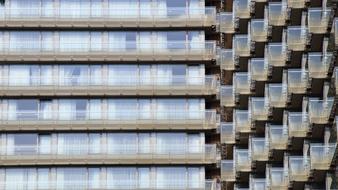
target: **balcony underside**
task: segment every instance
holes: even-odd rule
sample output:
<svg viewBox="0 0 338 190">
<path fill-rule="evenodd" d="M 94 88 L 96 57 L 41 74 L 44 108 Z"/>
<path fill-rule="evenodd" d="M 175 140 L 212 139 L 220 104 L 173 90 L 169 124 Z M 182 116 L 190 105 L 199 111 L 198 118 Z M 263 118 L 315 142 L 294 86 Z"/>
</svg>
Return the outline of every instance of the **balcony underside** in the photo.
<svg viewBox="0 0 338 190">
<path fill-rule="evenodd" d="M 208 130 L 217 128 L 217 124 L 212 122 L 208 123 L 201 119 L 201 120 L 195 119 L 197 120 L 139 120 L 135 121 L 131 120 L 115 121 L 108 120 L 104 121 L 100 120 L 84 121 L 86 120 L 72 121 L 59 121 L 57 120 L 51 121 L 2 121 L 0 124 L 0 131 L 29 131 L 34 130 L 38 131 L 61 130 L 72 130 L 76 131 L 87 130 Z"/>
</svg>

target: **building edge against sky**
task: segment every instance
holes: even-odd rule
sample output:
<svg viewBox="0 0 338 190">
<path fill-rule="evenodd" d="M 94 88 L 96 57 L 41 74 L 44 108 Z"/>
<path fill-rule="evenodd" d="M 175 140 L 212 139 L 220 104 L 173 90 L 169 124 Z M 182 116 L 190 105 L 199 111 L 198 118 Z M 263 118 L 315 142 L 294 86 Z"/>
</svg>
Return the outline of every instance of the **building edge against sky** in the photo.
<svg viewBox="0 0 338 190">
<path fill-rule="evenodd" d="M 336 118 L 338 73 L 337 64 L 338 31 L 337 0 L 142 0 L 3 0 L 0 9 L 0 137 L 0 189 L 117 189 L 200 190 L 219 190 L 322 189 L 327 190 L 338 189 L 337 154 L 338 125 Z"/>
</svg>

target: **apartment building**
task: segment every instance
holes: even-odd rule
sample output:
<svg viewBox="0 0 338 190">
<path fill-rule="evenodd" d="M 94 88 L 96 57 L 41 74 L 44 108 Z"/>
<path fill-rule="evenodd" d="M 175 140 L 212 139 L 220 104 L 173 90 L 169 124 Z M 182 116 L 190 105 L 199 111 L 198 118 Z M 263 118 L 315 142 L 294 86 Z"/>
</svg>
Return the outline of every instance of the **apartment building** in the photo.
<svg viewBox="0 0 338 190">
<path fill-rule="evenodd" d="M 338 0 L 66 0 L 1 0 L 0 9 L 0 189 L 8 190 L 35 189 L 119 190 L 123 189 L 156 190 L 257 190 L 286 189 L 325 190 L 338 189 L 337 143 L 338 133 L 337 94 L 338 74 L 337 56 L 338 44 Z"/>
</svg>

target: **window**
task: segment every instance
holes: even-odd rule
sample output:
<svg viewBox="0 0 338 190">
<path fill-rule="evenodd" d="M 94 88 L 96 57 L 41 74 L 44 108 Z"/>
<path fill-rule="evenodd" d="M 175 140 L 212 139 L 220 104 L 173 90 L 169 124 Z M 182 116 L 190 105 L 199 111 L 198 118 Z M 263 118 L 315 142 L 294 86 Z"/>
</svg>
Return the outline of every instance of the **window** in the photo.
<svg viewBox="0 0 338 190">
<path fill-rule="evenodd" d="M 175 50 L 176 49 L 184 49 L 185 47 L 186 33 L 184 32 L 167 32 L 167 36 L 168 48 L 171 49 Z"/>
<path fill-rule="evenodd" d="M 168 16 L 176 16 L 185 15 L 186 11 L 186 1 L 184 0 L 168 0 L 166 1 L 167 5 L 167 12 Z"/>
<path fill-rule="evenodd" d="M 17 118 L 20 119 L 25 120 L 34 119 L 38 119 L 38 100 L 16 100 L 16 110 Z"/>
<path fill-rule="evenodd" d="M 186 70 L 186 66 L 184 65 L 173 65 L 172 69 L 173 77 L 173 84 L 184 85 L 185 83 Z"/>
<path fill-rule="evenodd" d="M 36 153 L 37 151 L 37 145 L 38 135 L 36 134 L 15 134 L 14 136 L 15 154 L 29 154 Z"/>
</svg>

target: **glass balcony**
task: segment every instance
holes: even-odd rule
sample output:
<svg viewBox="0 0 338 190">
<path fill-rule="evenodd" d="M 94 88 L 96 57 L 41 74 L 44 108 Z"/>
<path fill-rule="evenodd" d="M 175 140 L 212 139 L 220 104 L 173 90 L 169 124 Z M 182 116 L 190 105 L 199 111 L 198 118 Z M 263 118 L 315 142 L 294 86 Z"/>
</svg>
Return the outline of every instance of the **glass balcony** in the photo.
<svg viewBox="0 0 338 190">
<path fill-rule="evenodd" d="M 317 98 L 309 98 L 308 106 L 309 118 L 310 123 L 319 124 L 324 124 L 328 123 L 328 122 L 334 102 L 334 98 L 327 98 L 327 100 L 321 100 Z"/>
<path fill-rule="evenodd" d="M 303 181 L 301 182 L 307 181 L 310 173 L 310 160 L 308 157 L 298 156 L 289 156 L 289 180 L 292 181 Z"/>
<path fill-rule="evenodd" d="M 8 165 L 15 165 L 19 162 L 22 164 L 32 165 L 57 164 L 86 164 L 91 163 L 93 164 L 98 163 L 113 164 L 117 163 L 132 164 L 146 164 L 150 161 L 153 163 L 174 163 L 183 164 L 188 162 L 191 163 L 216 163 L 216 154 L 217 152 L 215 144 L 199 145 L 186 145 L 186 147 L 181 148 L 174 144 L 170 150 L 162 151 L 157 144 L 141 146 L 139 147 L 135 144 L 122 144 L 118 146 L 114 146 L 110 144 L 99 144 L 94 150 L 91 144 L 66 144 L 64 147 L 60 145 L 50 144 L 48 145 L 23 145 L 11 147 L 6 146 L 2 147 L 4 151 L 0 156 L 3 164 Z M 164 145 L 162 149 L 167 149 Z"/>
<path fill-rule="evenodd" d="M 337 66 L 334 70 L 334 76 L 335 90 L 337 96 L 338 94 L 338 68 Z"/>
<path fill-rule="evenodd" d="M 236 172 L 250 172 L 251 170 L 251 156 L 248 150 L 246 149 L 240 149 L 234 148 L 234 156 L 235 166 Z"/>
<path fill-rule="evenodd" d="M 224 85 L 222 86 L 221 87 L 221 95 L 220 102 L 222 106 L 227 107 L 234 107 L 235 105 L 235 98 L 234 87 L 231 85 Z"/>
<path fill-rule="evenodd" d="M 221 177 L 222 181 L 224 181 L 231 182 L 236 180 L 236 174 L 234 162 L 233 160 L 222 160 L 221 163 Z"/>
<path fill-rule="evenodd" d="M 233 115 L 234 119 L 235 131 L 238 132 L 243 133 L 247 133 L 251 132 L 251 115 L 249 111 L 247 110 L 234 110 L 234 114 Z"/>
<path fill-rule="evenodd" d="M 330 168 L 331 163 L 332 165 L 334 155 L 336 150 L 336 146 L 338 146 L 334 143 L 326 144 L 315 143 L 311 143 L 310 146 L 310 151 L 311 165 L 311 169 L 318 170 L 329 170 Z"/>
<path fill-rule="evenodd" d="M 293 94 L 305 94 L 306 92 L 309 81 L 309 79 L 308 72 L 304 69 L 288 69 L 287 82 L 288 93 Z"/>
<path fill-rule="evenodd" d="M 44 130 L 48 129 L 61 130 L 67 130 L 102 129 L 116 130 L 125 129 L 136 129 L 140 130 L 161 129 L 216 129 L 218 124 L 218 117 L 215 110 L 197 111 L 170 110 L 166 111 L 153 110 L 143 111 L 106 111 L 98 112 L 92 111 L 89 113 L 86 111 L 21 111 L 11 112 L 2 110 L 1 129 L 5 130 Z"/>
<path fill-rule="evenodd" d="M 233 11 L 235 15 L 235 17 L 241 18 L 243 19 L 252 17 L 251 16 L 251 0 L 234 0 L 233 5 Z"/>
<path fill-rule="evenodd" d="M 308 53 L 308 67 L 309 77 L 312 78 L 326 78 L 328 74 L 329 69 L 332 61 L 333 54 L 331 53 L 315 53 L 312 52 Z"/>
<path fill-rule="evenodd" d="M 219 16 L 220 30 L 220 32 L 225 33 L 234 33 L 235 31 L 235 20 L 234 13 L 232 12 L 221 12 Z"/>
<path fill-rule="evenodd" d="M 237 72 L 233 75 L 233 79 L 234 89 L 236 94 L 250 94 L 251 92 L 251 77 L 249 73 L 245 72 Z"/>
<path fill-rule="evenodd" d="M 58 78 L 60 76 L 36 76 L 22 77 L 18 76 L 12 77 L 12 76 L 0 78 L 0 95 L 15 95 L 19 94 L 38 95 L 89 95 L 132 95 L 136 94 L 153 95 L 161 95 L 165 94 L 172 95 L 181 95 L 192 94 L 196 95 L 205 94 L 216 94 L 219 84 L 215 76 L 198 76 L 194 77 L 179 75 L 166 77 L 150 76 L 136 76 L 125 78 L 127 77 L 119 75 L 113 76 L 98 76 L 78 75 L 80 76 Z"/>
<path fill-rule="evenodd" d="M 273 167 L 269 166 L 266 171 L 267 187 L 268 190 L 287 190 L 288 188 L 289 183 L 288 172 L 288 168 L 278 167 Z"/>
<path fill-rule="evenodd" d="M 279 84 L 268 84 L 267 89 L 268 89 L 268 93 L 269 104 L 271 107 L 278 108 L 282 108 L 286 107 L 288 96 L 287 88 L 287 84 L 283 83 Z"/>
<path fill-rule="evenodd" d="M 285 43 L 269 43 L 266 47 L 266 54 L 264 55 L 267 55 L 268 64 L 275 67 L 284 67 L 286 64 L 287 59 L 288 61 L 288 52 L 287 47 Z"/>
<path fill-rule="evenodd" d="M 249 100 L 249 110 L 251 114 L 252 119 L 255 120 L 263 121 L 268 120 L 269 114 L 270 114 L 269 109 L 269 103 L 266 97 L 251 97 Z"/>
<path fill-rule="evenodd" d="M 235 60 L 235 56 L 233 50 L 234 49 L 220 49 L 217 61 L 219 64 L 221 69 L 224 70 L 235 70 L 235 64 L 236 64 Z"/>
<path fill-rule="evenodd" d="M 338 18 L 335 18 L 334 21 L 334 33 L 335 45 L 338 46 Z"/>
<path fill-rule="evenodd" d="M 297 9 L 304 8 L 305 6 L 305 4 L 307 0 L 287 0 L 288 7 Z"/>
<path fill-rule="evenodd" d="M 289 137 L 306 137 L 308 132 L 309 132 L 309 121 L 308 114 L 304 112 L 288 112 L 288 121 L 289 133 Z"/>
<path fill-rule="evenodd" d="M 266 138 L 251 137 L 250 140 L 249 145 L 249 149 L 252 161 L 266 161 L 268 160 L 269 152 L 269 143 Z"/>
<path fill-rule="evenodd" d="M 37 41 L 27 41 L 13 44 L 0 43 L 0 60 L 13 61 L 122 61 L 135 61 L 142 60 L 146 61 L 163 60 L 194 60 L 196 61 L 216 59 L 216 46 L 215 41 L 197 42 L 176 41 L 160 43 L 150 42 L 140 43 L 142 42 L 130 41 L 124 42 L 118 45 L 109 43 L 102 44 L 84 43 L 76 43 L 62 44 L 62 48 L 47 48 L 36 45 Z"/>
<path fill-rule="evenodd" d="M 254 81 L 266 81 L 268 77 L 268 68 L 269 70 L 268 62 L 263 58 L 251 58 L 253 59 L 249 60 L 249 68 L 251 79 Z"/>
<path fill-rule="evenodd" d="M 265 190 L 266 188 L 266 179 L 264 178 L 255 178 L 251 176 L 250 177 L 250 182 L 249 187 L 250 185 L 250 190 Z"/>
<path fill-rule="evenodd" d="M 267 131 L 268 129 L 268 133 L 269 139 L 268 137 L 270 149 L 279 150 L 285 150 L 287 149 L 288 141 L 288 126 L 286 125 L 268 125 L 266 129 Z"/>
<path fill-rule="evenodd" d="M 288 15 L 287 14 L 287 5 L 285 1 L 280 1 L 282 2 L 269 2 L 268 7 L 268 19 L 269 25 L 276 26 L 284 26 Z"/>
<path fill-rule="evenodd" d="M 249 34 L 238 34 L 233 37 L 233 47 L 235 56 L 244 57 L 249 57 L 251 54 L 251 38 Z"/>
<path fill-rule="evenodd" d="M 331 9 L 327 9 L 323 10 L 322 8 L 309 8 L 308 11 L 308 24 L 309 32 L 312 33 L 319 34 L 323 34 L 327 32 L 328 26 L 329 21 L 331 16 Z"/>
<path fill-rule="evenodd" d="M 250 190 L 250 188 L 245 188 L 239 185 L 235 184 L 234 187 L 235 185 L 234 190 Z"/>
<path fill-rule="evenodd" d="M 226 144 L 234 144 L 235 142 L 235 127 L 233 123 L 234 122 L 222 122 L 220 126 L 221 139 L 221 143 Z"/>
<path fill-rule="evenodd" d="M 267 41 L 268 31 L 268 21 L 264 19 L 252 19 L 251 22 L 251 40 L 257 42 L 265 42 Z"/>
<path fill-rule="evenodd" d="M 289 50 L 296 51 L 304 51 L 307 44 L 308 29 L 306 27 L 300 26 L 289 26 L 287 29 L 287 45 Z"/>
<path fill-rule="evenodd" d="M 81 9 L 75 7 L 71 3 L 68 8 L 61 8 L 54 4 L 54 8 L 13 8 L 9 7 L 4 9 L 0 14 L 0 26 L 7 27 L 60 27 L 98 27 L 102 28 L 109 27 L 109 28 L 132 27 L 208 27 L 216 25 L 216 11 L 215 7 L 186 8 L 184 7 L 170 7 L 156 8 L 150 8 L 151 4 L 149 7 L 123 9 L 118 7 L 120 5 L 112 6 L 103 6 L 100 4 L 96 5 L 97 8 L 82 8 L 83 6 L 81 3 Z M 146 7 L 147 2 L 144 2 Z"/>
</svg>

